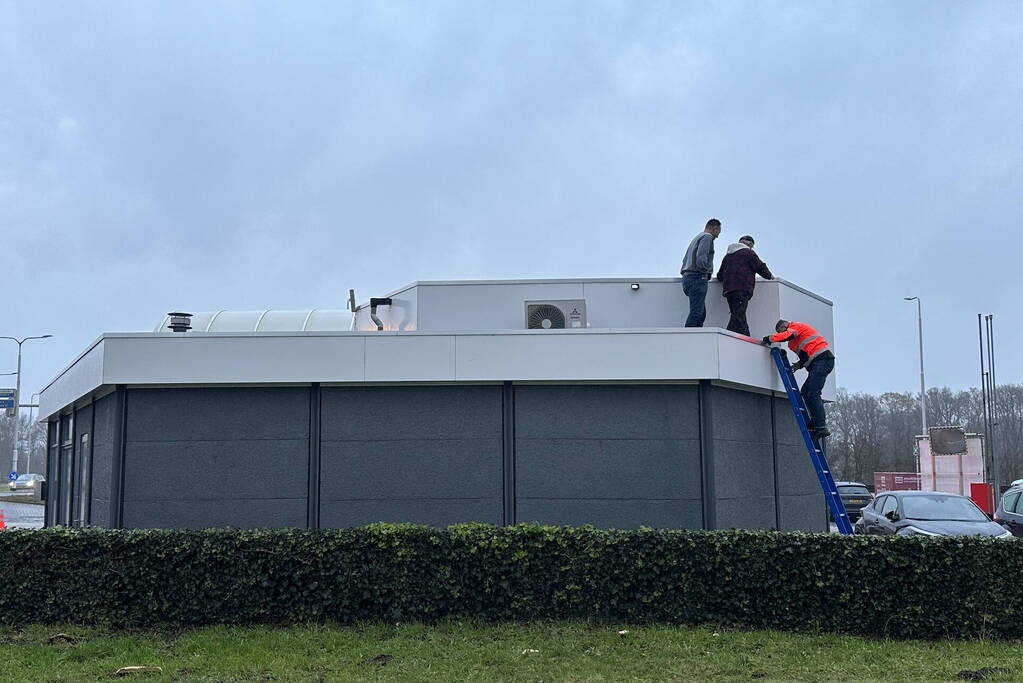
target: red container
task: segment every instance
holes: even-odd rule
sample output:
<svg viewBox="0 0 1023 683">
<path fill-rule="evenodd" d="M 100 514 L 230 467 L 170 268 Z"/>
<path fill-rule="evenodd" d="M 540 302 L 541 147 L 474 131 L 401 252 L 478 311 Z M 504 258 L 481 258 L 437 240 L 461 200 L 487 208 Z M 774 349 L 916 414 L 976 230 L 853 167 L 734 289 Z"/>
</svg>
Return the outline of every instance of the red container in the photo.
<svg viewBox="0 0 1023 683">
<path fill-rule="evenodd" d="M 992 516 L 995 510 L 994 501 L 994 489 L 992 484 L 984 483 L 971 483 L 970 488 L 970 497 L 987 515 Z"/>
<path fill-rule="evenodd" d="M 920 475 L 915 472 L 874 472 L 874 479 L 875 495 L 886 491 L 901 490 L 920 490 Z"/>
</svg>

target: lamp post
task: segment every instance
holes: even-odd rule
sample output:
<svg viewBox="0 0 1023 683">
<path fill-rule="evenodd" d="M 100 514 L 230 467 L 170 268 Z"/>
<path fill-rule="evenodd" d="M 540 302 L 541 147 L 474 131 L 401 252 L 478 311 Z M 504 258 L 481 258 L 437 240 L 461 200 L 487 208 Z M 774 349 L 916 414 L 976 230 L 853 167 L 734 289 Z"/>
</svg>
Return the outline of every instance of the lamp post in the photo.
<svg viewBox="0 0 1023 683">
<path fill-rule="evenodd" d="M 918 310 L 919 360 L 920 358 L 920 380 L 921 402 L 921 412 L 922 436 L 927 436 L 926 396 L 924 373 L 924 363 L 922 333 L 922 310 L 920 297 L 904 297 L 904 300 L 917 302 Z"/>
<path fill-rule="evenodd" d="M 38 398 L 41 392 L 33 393 L 30 399 L 29 430 L 30 437 L 28 441 L 27 466 L 28 473 L 34 471 L 32 467 L 32 458 L 34 453 L 36 442 L 36 432 L 37 428 L 33 418 L 34 409 L 38 406 Z"/>
<path fill-rule="evenodd" d="M 13 341 L 18 344 L 17 377 L 15 393 L 14 439 L 14 443 L 12 455 L 12 472 L 17 471 L 17 466 L 19 431 L 21 369 L 22 345 L 27 341 L 35 339 L 45 339 L 53 336 L 48 334 L 46 335 L 26 337 L 21 339 L 14 337 L 4 336 L 0 336 L 0 339 L 8 339 Z"/>
</svg>

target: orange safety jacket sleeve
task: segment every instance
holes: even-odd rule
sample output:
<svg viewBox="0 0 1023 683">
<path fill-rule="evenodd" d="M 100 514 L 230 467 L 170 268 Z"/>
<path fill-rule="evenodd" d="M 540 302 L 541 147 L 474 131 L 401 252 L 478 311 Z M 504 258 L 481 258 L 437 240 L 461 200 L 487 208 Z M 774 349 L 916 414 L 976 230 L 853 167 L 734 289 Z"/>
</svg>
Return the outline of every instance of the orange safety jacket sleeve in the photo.
<svg viewBox="0 0 1023 683">
<path fill-rule="evenodd" d="M 791 328 L 782 332 L 770 335 L 770 340 L 776 343 L 781 342 L 785 342 L 794 339 L 798 334 Z"/>
</svg>

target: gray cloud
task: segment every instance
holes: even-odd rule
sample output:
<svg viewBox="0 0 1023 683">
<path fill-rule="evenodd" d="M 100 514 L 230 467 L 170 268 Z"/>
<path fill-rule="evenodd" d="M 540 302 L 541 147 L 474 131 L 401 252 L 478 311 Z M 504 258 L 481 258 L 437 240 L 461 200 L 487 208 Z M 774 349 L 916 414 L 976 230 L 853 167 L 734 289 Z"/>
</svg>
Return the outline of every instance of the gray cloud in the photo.
<svg viewBox="0 0 1023 683">
<path fill-rule="evenodd" d="M 9 278 L 4 334 L 55 333 L 27 355 L 26 385 L 39 388 L 101 331 L 147 329 L 170 308 L 341 307 L 348 286 L 373 295 L 418 278 L 673 275 L 685 243 L 710 214 L 725 220 L 725 239 L 750 231 L 775 273 L 835 299 L 841 385 L 871 391 L 912 389 L 916 381 L 914 312 L 902 296 L 922 295 L 927 319 L 929 382 L 963 387 L 976 381 L 975 313 L 997 314 L 1001 380 L 1020 381 L 1021 365 L 1008 351 L 1023 342 L 1012 299 L 1023 283 L 1017 263 L 1023 97 L 1023 8 L 1016 2 L 680 3 L 181 3 L 57 4 L 0 3 L 0 265 Z"/>
</svg>

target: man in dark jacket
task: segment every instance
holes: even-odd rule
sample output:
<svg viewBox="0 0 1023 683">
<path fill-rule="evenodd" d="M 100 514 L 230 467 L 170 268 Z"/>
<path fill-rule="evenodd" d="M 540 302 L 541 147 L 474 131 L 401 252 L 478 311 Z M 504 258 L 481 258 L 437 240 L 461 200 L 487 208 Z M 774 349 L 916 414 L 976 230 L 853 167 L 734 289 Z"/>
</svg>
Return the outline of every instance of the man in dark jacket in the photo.
<svg viewBox="0 0 1023 683">
<path fill-rule="evenodd" d="M 729 331 L 748 336 L 750 333 L 746 318 L 746 311 L 755 287 L 755 276 L 759 274 L 766 279 L 774 279 L 772 274 L 765 263 L 761 261 L 753 249 L 754 241 L 751 236 L 747 235 L 740 238 L 738 243 L 730 245 L 717 273 L 717 279 L 722 283 L 723 294 L 728 302 L 730 313 L 730 319 L 727 327 Z"/>
</svg>

